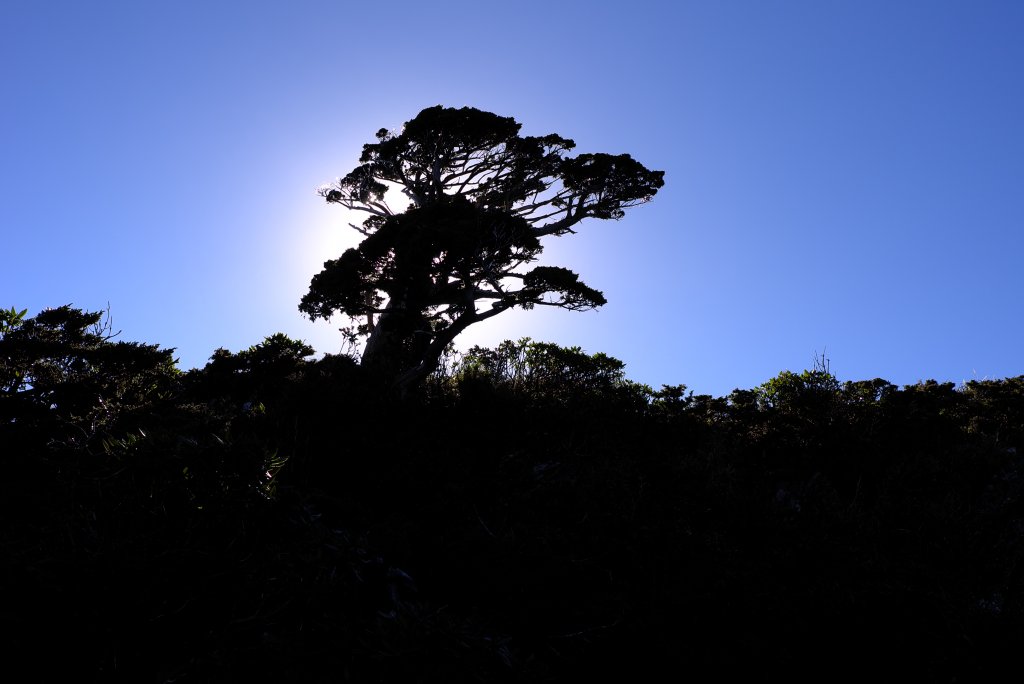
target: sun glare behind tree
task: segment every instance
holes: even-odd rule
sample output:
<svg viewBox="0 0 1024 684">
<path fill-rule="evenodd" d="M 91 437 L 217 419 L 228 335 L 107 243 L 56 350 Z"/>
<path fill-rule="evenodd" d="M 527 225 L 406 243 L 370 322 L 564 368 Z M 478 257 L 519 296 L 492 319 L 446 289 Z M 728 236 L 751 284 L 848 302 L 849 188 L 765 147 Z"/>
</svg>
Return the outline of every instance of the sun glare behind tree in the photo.
<svg viewBox="0 0 1024 684">
<path fill-rule="evenodd" d="M 546 306 L 585 312 L 605 304 L 604 294 L 582 282 L 577 274 L 565 267 L 537 265 L 544 237 L 572 235 L 584 219 L 621 219 L 628 208 L 648 202 L 664 184 L 662 171 L 650 171 L 628 155 L 590 154 L 567 156 L 576 143 L 555 134 L 537 137 L 519 135 L 521 125 L 513 119 L 467 107 L 456 109 L 437 106 L 423 110 L 397 134 L 381 128 L 376 143 L 365 144 L 358 168 L 320 192 L 327 202 L 367 215 L 363 223 L 349 225 L 364 238 L 358 248 L 348 249 L 314 277 L 298 308 L 314 320 L 340 312 L 360 321 L 358 333 L 367 336 L 362 365 L 378 370 L 403 392 L 433 372 L 443 351 L 465 328 L 516 307 L 524 309 Z M 404 210 L 392 205 L 395 187 L 409 202 Z"/>
</svg>

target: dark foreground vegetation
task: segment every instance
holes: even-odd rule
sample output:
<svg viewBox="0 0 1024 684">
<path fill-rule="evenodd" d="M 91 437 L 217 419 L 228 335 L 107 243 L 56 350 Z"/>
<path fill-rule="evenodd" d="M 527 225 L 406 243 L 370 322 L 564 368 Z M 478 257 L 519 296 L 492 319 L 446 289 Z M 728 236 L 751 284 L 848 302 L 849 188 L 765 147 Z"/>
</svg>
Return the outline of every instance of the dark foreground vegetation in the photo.
<svg viewBox="0 0 1024 684">
<path fill-rule="evenodd" d="M 231 682 L 431 682 L 574 681 L 661 672 L 678 681 L 747 673 L 761 680 L 831 680 L 903 674 L 913 681 L 986 681 L 1016 663 L 1023 637 L 1024 378 L 897 387 L 881 380 L 840 383 L 822 366 L 716 399 L 669 386 L 657 391 L 625 380 L 621 362 L 603 355 L 524 341 L 472 352 L 442 366 L 417 393 L 395 398 L 347 356 L 311 360 L 311 348 L 278 334 L 239 354 L 218 350 L 205 368 L 182 374 L 167 349 L 112 340 L 100 317 L 63 306 L 28 319 L 8 310 L 0 323 L 0 438 L 5 486 L 0 503 L 0 576 L 4 587 L 5 669 L 25 681 Z"/>
</svg>

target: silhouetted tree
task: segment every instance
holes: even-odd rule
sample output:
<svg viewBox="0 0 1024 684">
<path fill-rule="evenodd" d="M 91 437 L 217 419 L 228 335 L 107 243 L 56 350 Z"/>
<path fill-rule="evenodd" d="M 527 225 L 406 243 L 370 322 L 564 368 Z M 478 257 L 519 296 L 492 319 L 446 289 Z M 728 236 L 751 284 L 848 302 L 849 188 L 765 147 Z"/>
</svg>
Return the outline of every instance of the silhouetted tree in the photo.
<svg viewBox="0 0 1024 684">
<path fill-rule="evenodd" d="M 254 404 L 268 397 L 282 399 L 289 381 L 297 379 L 311 362 L 306 359 L 314 353 L 313 348 L 300 340 L 294 340 L 279 332 L 267 337 L 260 343 L 234 354 L 223 348 L 216 349 L 205 368 L 189 373 L 193 389 L 198 395 L 211 400 L 221 398 L 236 403 L 249 402 Z"/>
<path fill-rule="evenodd" d="M 85 312 L 67 305 L 45 310 L 31 318 L 24 318 L 26 311 L 0 311 L 0 417 L 10 417 L 12 424 L 25 431 L 29 425 L 59 425 L 81 435 L 93 435 L 122 414 L 133 411 L 169 390 L 177 375 L 172 350 L 134 342 L 113 342 L 109 321 L 104 322 L 102 312 Z"/>
<path fill-rule="evenodd" d="M 367 337 L 362 364 L 380 369 L 402 389 L 415 385 L 433 371 L 444 348 L 467 327 L 518 306 L 527 309 L 540 305 L 585 311 L 606 303 L 603 294 L 581 282 L 577 274 L 566 268 L 547 266 L 528 267 L 542 253 L 541 237 L 570 234 L 584 218 L 620 219 L 627 208 L 648 202 L 663 184 L 663 171 L 650 171 L 628 155 L 588 154 L 566 157 L 576 143 L 558 135 L 520 136 L 521 125 L 513 119 L 470 108 L 455 109 L 436 106 L 423 110 L 396 134 L 381 128 L 376 143 L 365 144 L 358 168 L 320 192 L 326 200 L 369 215 L 361 225 L 349 224 L 365 238 L 358 248 L 349 249 L 315 276 L 299 308 L 313 319 L 326 318 L 338 312 L 367 321 L 356 330 Z M 410 204 L 400 212 L 389 204 L 389 189 L 403 193 Z"/>
<path fill-rule="evenodd" d="M 529 401 L 542 404 L 566 404 L 578 409 L 587 402 L 611 410 L 624 411 L 631 405 L 637 409 L 646 408 L 654 392 L 648 386 L 630 381 L 625 376 L 625 363 L 603 353 L 587 354 L 579 347 L 564 347 L 551 343 L 538 342 L 525 337 L 517 341 L 506 340 L 492 350 L 476 346 L 467 351 L 455 365 L 453 379 L 460 395 L 479 399 L 477 394 L 481 389 L 494 391 L 511 396 L 518 395 L 520 402 Z"/>
</svg>

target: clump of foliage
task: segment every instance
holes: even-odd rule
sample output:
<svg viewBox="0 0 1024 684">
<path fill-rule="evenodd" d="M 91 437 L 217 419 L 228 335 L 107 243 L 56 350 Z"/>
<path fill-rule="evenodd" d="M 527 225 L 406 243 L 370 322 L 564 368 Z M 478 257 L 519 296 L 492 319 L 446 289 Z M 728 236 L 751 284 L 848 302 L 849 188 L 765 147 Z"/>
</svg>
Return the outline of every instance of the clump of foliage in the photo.
<svg viewBox="0 0 1024 684">
<path fill-rule="evenodd" d="M 578 410 L 587 402 L 594 408 L 604 405 L 620 405 L 629 398 L 638 403 L 646 403 L 650 388 L 630 381 L 625 377 L 625 363 L 603 353 L 588 354 L 578 347 L 564 347 L 551 343 L 544 343 L 523 338 L 515 342 L 507 340 L 492 350 L 477 346 L 470 349 L 458 359 L 451 372 L 450 389 L 463 398 L 483 392 L 502 396 L 521 401 L 527 397 L 545 404 L 555 403 L 568 404 Z"/>
</svg>

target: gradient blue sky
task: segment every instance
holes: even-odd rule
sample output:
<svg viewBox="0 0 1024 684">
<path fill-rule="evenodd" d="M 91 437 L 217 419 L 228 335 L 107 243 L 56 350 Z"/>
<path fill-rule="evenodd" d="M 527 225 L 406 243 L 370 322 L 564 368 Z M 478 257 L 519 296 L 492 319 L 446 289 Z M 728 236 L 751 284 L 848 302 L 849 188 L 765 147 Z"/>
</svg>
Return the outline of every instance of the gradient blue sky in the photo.
<svg viewBox="0 0 1024 684">
<path fill-rule="evenodd" d="M 534 311 L 508 313 L 467 332 L 463 343 L 491 344 L 525 335 L 621 357 L 633 379 L 654 385 L 684 383 L 699 393 L 722 394 L 761 383 L 784 369 L 802 370 L 824 351 L 841 380 L 882 377 L 901 385 L 929 378 L 956 381 L 1024 374 L 1024 2 L 851 1 L 411 2 L 194 2 L 5 0 L 0 7 L 0 131 L 1 305 L 38 310 L 67 303 L 91 310 L 109 307 L 123 338 L 175 347 L 183 369 L 204 364 L 215 348 L 242 349 L 278 330 L 306 340 L 322 352 L 338 351 L 340 322 L 311 324 L 295 308 L 313 274 L 355 240 L 342 209 L 325 205 L 313 190 L 350 170 L 378 127 L 397 128 L 427 105 L 473 106 L 519 119 L 526 134 L 558 133 L 577 140 L 579 151 L 630 153 L 650 168 L 665 170 L 666 186 L 651 204 L 632 210 L 623 221 L 584 223 L 579 234 L 549 241 L 545 260 L 572 268 L 610 300 L 599 312 Z"/>
</svg>

